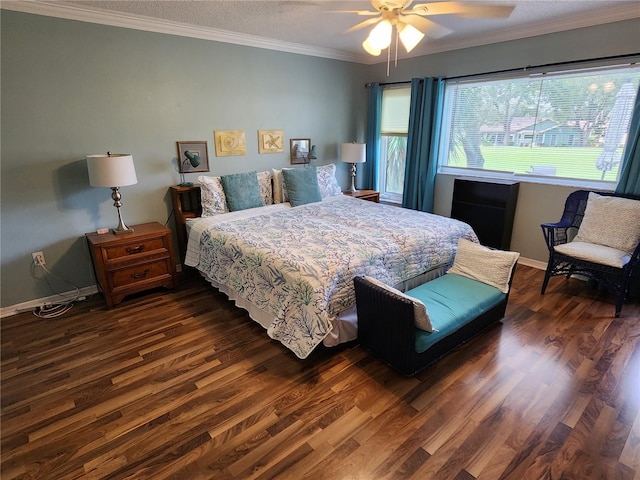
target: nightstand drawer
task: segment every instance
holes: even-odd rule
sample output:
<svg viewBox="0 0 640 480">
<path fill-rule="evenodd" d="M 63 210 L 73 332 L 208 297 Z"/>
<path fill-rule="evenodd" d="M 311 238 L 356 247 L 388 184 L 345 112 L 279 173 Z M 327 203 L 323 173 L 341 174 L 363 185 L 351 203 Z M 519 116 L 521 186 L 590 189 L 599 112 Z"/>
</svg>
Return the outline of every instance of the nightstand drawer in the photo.
<svg viewBox="0 0 640 480">
<path fill-rule="evenodd" d="M 150 262 L 113 270 L 107 273 L 110 278 L 110 285 L 115 289 L 141 282 L 146 282 L 155 280 L 166 275 L 171 275 L 171 270 L 168 257 L 158 261 Z"/>
<path fill-rule="evenodd" d="M 106 261 L 119 259 L 133 255 L 144 254 L 148 254 L 156 250 L 167 250 L 165 243 L 166 237 L 158 237 L 136 242 L 132 242 L 127 244 L 117 245 L 104 247 L 103 250 L 104 260 Z"/>
</svg>

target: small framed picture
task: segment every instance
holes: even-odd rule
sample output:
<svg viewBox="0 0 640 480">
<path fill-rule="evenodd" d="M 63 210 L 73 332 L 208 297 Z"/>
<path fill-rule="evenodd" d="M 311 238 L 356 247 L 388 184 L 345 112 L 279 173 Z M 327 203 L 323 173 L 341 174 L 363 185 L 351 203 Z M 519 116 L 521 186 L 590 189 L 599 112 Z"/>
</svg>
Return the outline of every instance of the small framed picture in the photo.
<svg viewBox="0 0 640 480">
<path fill-rule="evenodd" d="M 305 139 L 290 139 L 290 164 L 305 164 L 309 163 L 309 154 L 311 147 L 311 142 L 309 138 Z"/>
<path fill-rule="evenodd" d="M 258 145 L 260 154 L 271 153 L 279 153 L 284 151 L 284 130 L 258 130 Z"/>
<path fill-rule="evenodd" d="M 208 148 L 206 141 L 177 141 L 179 173 L 183 174 L 186 173 L 209 172 Z"/>
<path fill-rule="evenodd" d="M 244 131 L 240 130 L 228 130 L 224 131 L 214 131 L 215 147 L 217 156 L 221 156 L 246 155 L 246 144 Z"/>
</svg>

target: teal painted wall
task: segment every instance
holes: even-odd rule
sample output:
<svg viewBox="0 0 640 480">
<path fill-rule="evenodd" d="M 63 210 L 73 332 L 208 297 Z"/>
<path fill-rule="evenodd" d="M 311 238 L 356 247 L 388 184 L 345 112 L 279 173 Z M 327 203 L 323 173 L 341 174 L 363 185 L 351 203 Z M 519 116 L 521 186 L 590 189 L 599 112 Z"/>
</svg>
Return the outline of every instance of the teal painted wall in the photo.
<svg viewBox="0 0 640 480">
<path fill-rule="evenodd" d="M 112 151 L 133 154 L 140 183 L 122 189 L 125 221 L 129 224 L 168 220 L 171 209 L 167 188 L 179 181 L 175 160 L 177 140 L 207 140 L 212 175 L 288 166 L 288 146 L 283 154 L 257 154 L 257 129 L 284 129 L 286 138 L 310 137 L 318 147 L 320 164 L 337 161 L 337 144 L 354 139 L 363 140 L 366 120 L 366 91 L 362 85 L 369 81 L 402 81 L 421 76 L 460 75 L 539 64 L 630 53 L 640 51 L 640 23 L 638 19 L 404 60 L 386 78 L 386 63 L 369 66 L 206 41 L 58 19 L 1 10 L 2 85 L 0 191 L 1 306 L 8 306 L 51 295 L 48 285 L 32 276 L 30 252 L 44 251 L 48 267 L 59 276 L 82 287 L 95 284 L 83 233 L 118 223 L 109 190 L 89 187 L 84 156 Z M 511 246 L 528 259 L 547 260 L 539 223 L 558 219 L 570 187 L 522 184 Z M 212 131 L 229 129 L 245 130 L 248 155 L 237 157 L 215 157 Z M 436 185 L 436 213 L 449 215 L 454 178 L 438 174 Z M 348 186 L 348 170 L 338 162 L 340 183 Z M 58 292 L 72 289 L 63 282 L 53 282 Z"/>
<path fill-rule="evenodd" d="M 85 156 L 113 151 L 133 154 L 139 184 L 122 188 L 124 221 L 129 225 L 151 221 L 166 222 L 171 211 L 168 187 L 179 182 L 176 160 L 176 141 L 207 140 L 212 175 L 288 166 L 288 138 L 310 138 L 318 149 L 318 165 L 337 161 L 337 144 L 354 139 L 364 140 L 367 67 L 351 63 L 221 43 L 91 24 L 3 10 L 1 16 L 2 79 L 1 144 L 1 306 L 6 307 L 53 294 L 45 282 L 35 278 L 31 268 L 31 252 L 43 251 L 50 271 L 82 288 L 95 284 L 84 233 L 118 224 L 109 189 L 89 187 Z M 246 156 L 215 157 L 213 130 L 245 130 L 247 152 Z M 258 129 L 284 129 L 287 140 L 284 154 L 258 154 Z M 348 187 L 347 165 L 338 163 L 340 184 Z M 61 293 L 73 289 L 70 285 L 54 279 L 53 287 Z"/>
</svg>

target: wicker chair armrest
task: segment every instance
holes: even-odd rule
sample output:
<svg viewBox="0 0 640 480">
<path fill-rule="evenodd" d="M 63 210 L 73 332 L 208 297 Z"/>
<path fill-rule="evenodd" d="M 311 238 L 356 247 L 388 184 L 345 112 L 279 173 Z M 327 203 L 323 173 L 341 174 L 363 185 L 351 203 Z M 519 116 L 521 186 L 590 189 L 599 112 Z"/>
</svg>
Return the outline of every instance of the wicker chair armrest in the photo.
<svg viewBox="0 0 640 480">
<path fill-rule="evenodd" d="M 553 223 L 542 223 L 541 226 L 547 247 L 551 252 L 556 245 L 564 244 L 568 242 L 568 235 L 569 229 L 576 228 L 571 222 L 564 221 Z"/>
</svg>

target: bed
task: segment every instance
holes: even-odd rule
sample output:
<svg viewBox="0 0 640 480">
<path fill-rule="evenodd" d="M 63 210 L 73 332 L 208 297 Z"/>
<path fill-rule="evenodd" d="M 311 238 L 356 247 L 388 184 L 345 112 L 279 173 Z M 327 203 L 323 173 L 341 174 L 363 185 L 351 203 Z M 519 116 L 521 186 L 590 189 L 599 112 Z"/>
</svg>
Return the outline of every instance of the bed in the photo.
<svg viewBox="0 0 640 480">
<path fill-rule="evenodd" d="M 467 224 L 453 219 L 358 199 L 339 193 L 336 181 L 330 192 L 323 191 L 322 200 L 293 207 L 282 194 L 275 170 L 271 175 L 273 202 L 267 205 L 210 215 L 201 215 L 207 208 L 201 204 L 210 185 L 172 188 L 179 244 L 185 265 L 196 269 L 215 287 L 224 293 L 266 329 L 268 335 L 288 348 L 299 358 L 304 359 L 320 344 L 333 346 L 358 338 L 353 279 L 356 275 L 373 277 L 402 289 L 441 275 L 453 261 L 459 237 L 477 241 L 475 234 Z M 269 192 L 263 187 L 264 204 Z M 198 177 L 206 184 L 211 178 Z"/>
</svg>

